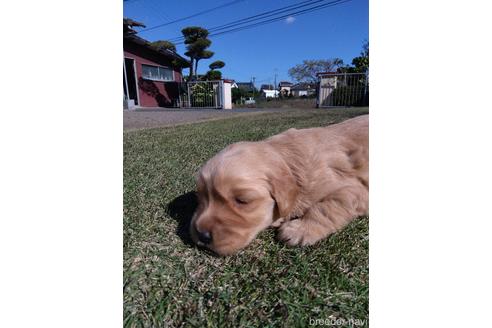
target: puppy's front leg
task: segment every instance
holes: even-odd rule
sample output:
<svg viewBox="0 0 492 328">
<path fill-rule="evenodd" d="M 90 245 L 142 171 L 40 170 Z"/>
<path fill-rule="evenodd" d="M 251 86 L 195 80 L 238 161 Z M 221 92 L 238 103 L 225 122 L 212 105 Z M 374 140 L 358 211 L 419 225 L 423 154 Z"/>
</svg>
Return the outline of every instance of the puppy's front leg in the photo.
<svg viewBox="0 0 492 328">
<path fill-rule="evenodd" d="M 333 233 L 341 229 L 356 217 L 367 213 L 368 208 L 367 203 L 367 194 L 365 191 L 344 189 L 343 193 L 338 193 L 329 197 L 309 208 L 301 218 L 284 222 L 279 229 L 279 238 L 291 246 L 298 245 L 305 246 L 313 244 Z"/>
<path fill-rule="evenodd" d="M 337 230 L 336 228 L 329 219 L 322 215 L 320 208 L 321 203 L 309 209 L 303 217 L 285 222 L 279 227 L 279 238 L 291 246 L 298 245 L 304 246 L 311 245 L 324 238 Z"/>
</svg>

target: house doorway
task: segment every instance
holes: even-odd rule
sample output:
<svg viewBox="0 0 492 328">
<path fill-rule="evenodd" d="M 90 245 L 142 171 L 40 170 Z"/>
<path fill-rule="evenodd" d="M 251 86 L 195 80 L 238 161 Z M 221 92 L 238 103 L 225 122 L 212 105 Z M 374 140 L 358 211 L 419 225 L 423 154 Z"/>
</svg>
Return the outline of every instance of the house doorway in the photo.
<svg viewBox="0 0 492 328">
<path fill-rule="evenodd" d="M 135 105 L 138 105 L 138 100 L 137 87 L 135 70 L 134 59 L 130 58 L 125 58 L 124 61 L 124 72 L 123 70 L 124 76 L 123 80 L 124 86 L 124 94 L 127 99 L 134 100 Z"/>
</svg>

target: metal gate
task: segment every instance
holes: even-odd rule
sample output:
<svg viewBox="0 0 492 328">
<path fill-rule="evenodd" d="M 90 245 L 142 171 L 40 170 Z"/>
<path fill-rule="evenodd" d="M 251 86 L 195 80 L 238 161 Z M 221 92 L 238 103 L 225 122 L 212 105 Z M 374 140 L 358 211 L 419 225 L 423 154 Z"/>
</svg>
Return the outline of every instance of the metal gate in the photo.
<svg viewBox="0 0 492 328">
<path fill-rule="evenodd" d="M 179 83 L 178 87 L 179 95 L 178 107 L 185 108 L 213 108 L 218 109 L 223 108 L 224 102 L 223 95 L 224 81 L 218 80 L 216 81 L 195 81 Z"/>
<path fill-rule="evenodd" d="M 368 106 L 369 102 L 369 94 L 368 73 L 323 73 L 319 75 L 318 94 L 317 103 L 319 107 L 336 107 L 359 106 Z"/>
</svg>

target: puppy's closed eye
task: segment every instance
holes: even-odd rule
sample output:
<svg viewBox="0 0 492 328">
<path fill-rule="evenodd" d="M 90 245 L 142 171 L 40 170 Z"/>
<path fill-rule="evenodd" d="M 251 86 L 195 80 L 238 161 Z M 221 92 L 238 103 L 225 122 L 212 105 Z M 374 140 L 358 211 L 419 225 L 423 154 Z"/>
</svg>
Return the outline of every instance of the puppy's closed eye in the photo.
<svg viewBox="0 0 492 328">
<path fill-rule="evenodd" d="M 250 203 L 251 202 L 247 200 L 247 199 L 239 197 L 235 197 L 234 200 L 236 204 L 241 205 L 246 205 Z"/>
</svg>

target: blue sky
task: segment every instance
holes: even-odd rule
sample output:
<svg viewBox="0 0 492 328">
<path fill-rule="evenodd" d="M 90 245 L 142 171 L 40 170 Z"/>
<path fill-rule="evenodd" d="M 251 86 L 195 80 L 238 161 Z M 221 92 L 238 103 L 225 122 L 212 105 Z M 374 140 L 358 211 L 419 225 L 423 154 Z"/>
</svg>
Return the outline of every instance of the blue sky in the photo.
<svg viewBox="0 0 492 328">
<path fill-rule="evenodd" d="M 306 59 L 326 59 L 338 57 L 350 64 L 353 57 L 358 56 L 361 50 L 363 42 L 368 39 L 368 0 L 354 0 L 337 6 L 326 8 L 290 19 L 276 22 L 224 35 L 210 37 L 212 44 L 210 49 L 216 53 L 211 59 L 199 61 L 198 73 L 206 73 L 210 62 L 221 59 L 227 64 L 222 70 L 224 78 L 230 78 L 240 82 L 249 81 L 254 75 L 257 84 L 273 83 L 275 72 L 277 72 L 277 81 L 284 80 L 291 81 L 287 70 Z M 146 32 L 138 33 L 139 36 L 150 41 L 170 39 L 181 36 L 181 29 L 187 26 L 200 26 L 209 28 L 278 8 L 301 2 L 301 0 L 244 0 L 227 7 L 184 21 Z M 191 15 L 204 10 L 231 2 L 231 0 L 216 0 L 202 1 L 198 0 L 178 1 L 150 0 L 129 0 L 124 2 L 124 16 L 144 23 L 148 28 L 160 24 Z M 177 45 L 177 52 L 182 55 L 185 51 L 184 45 Z"/>
</svg>

